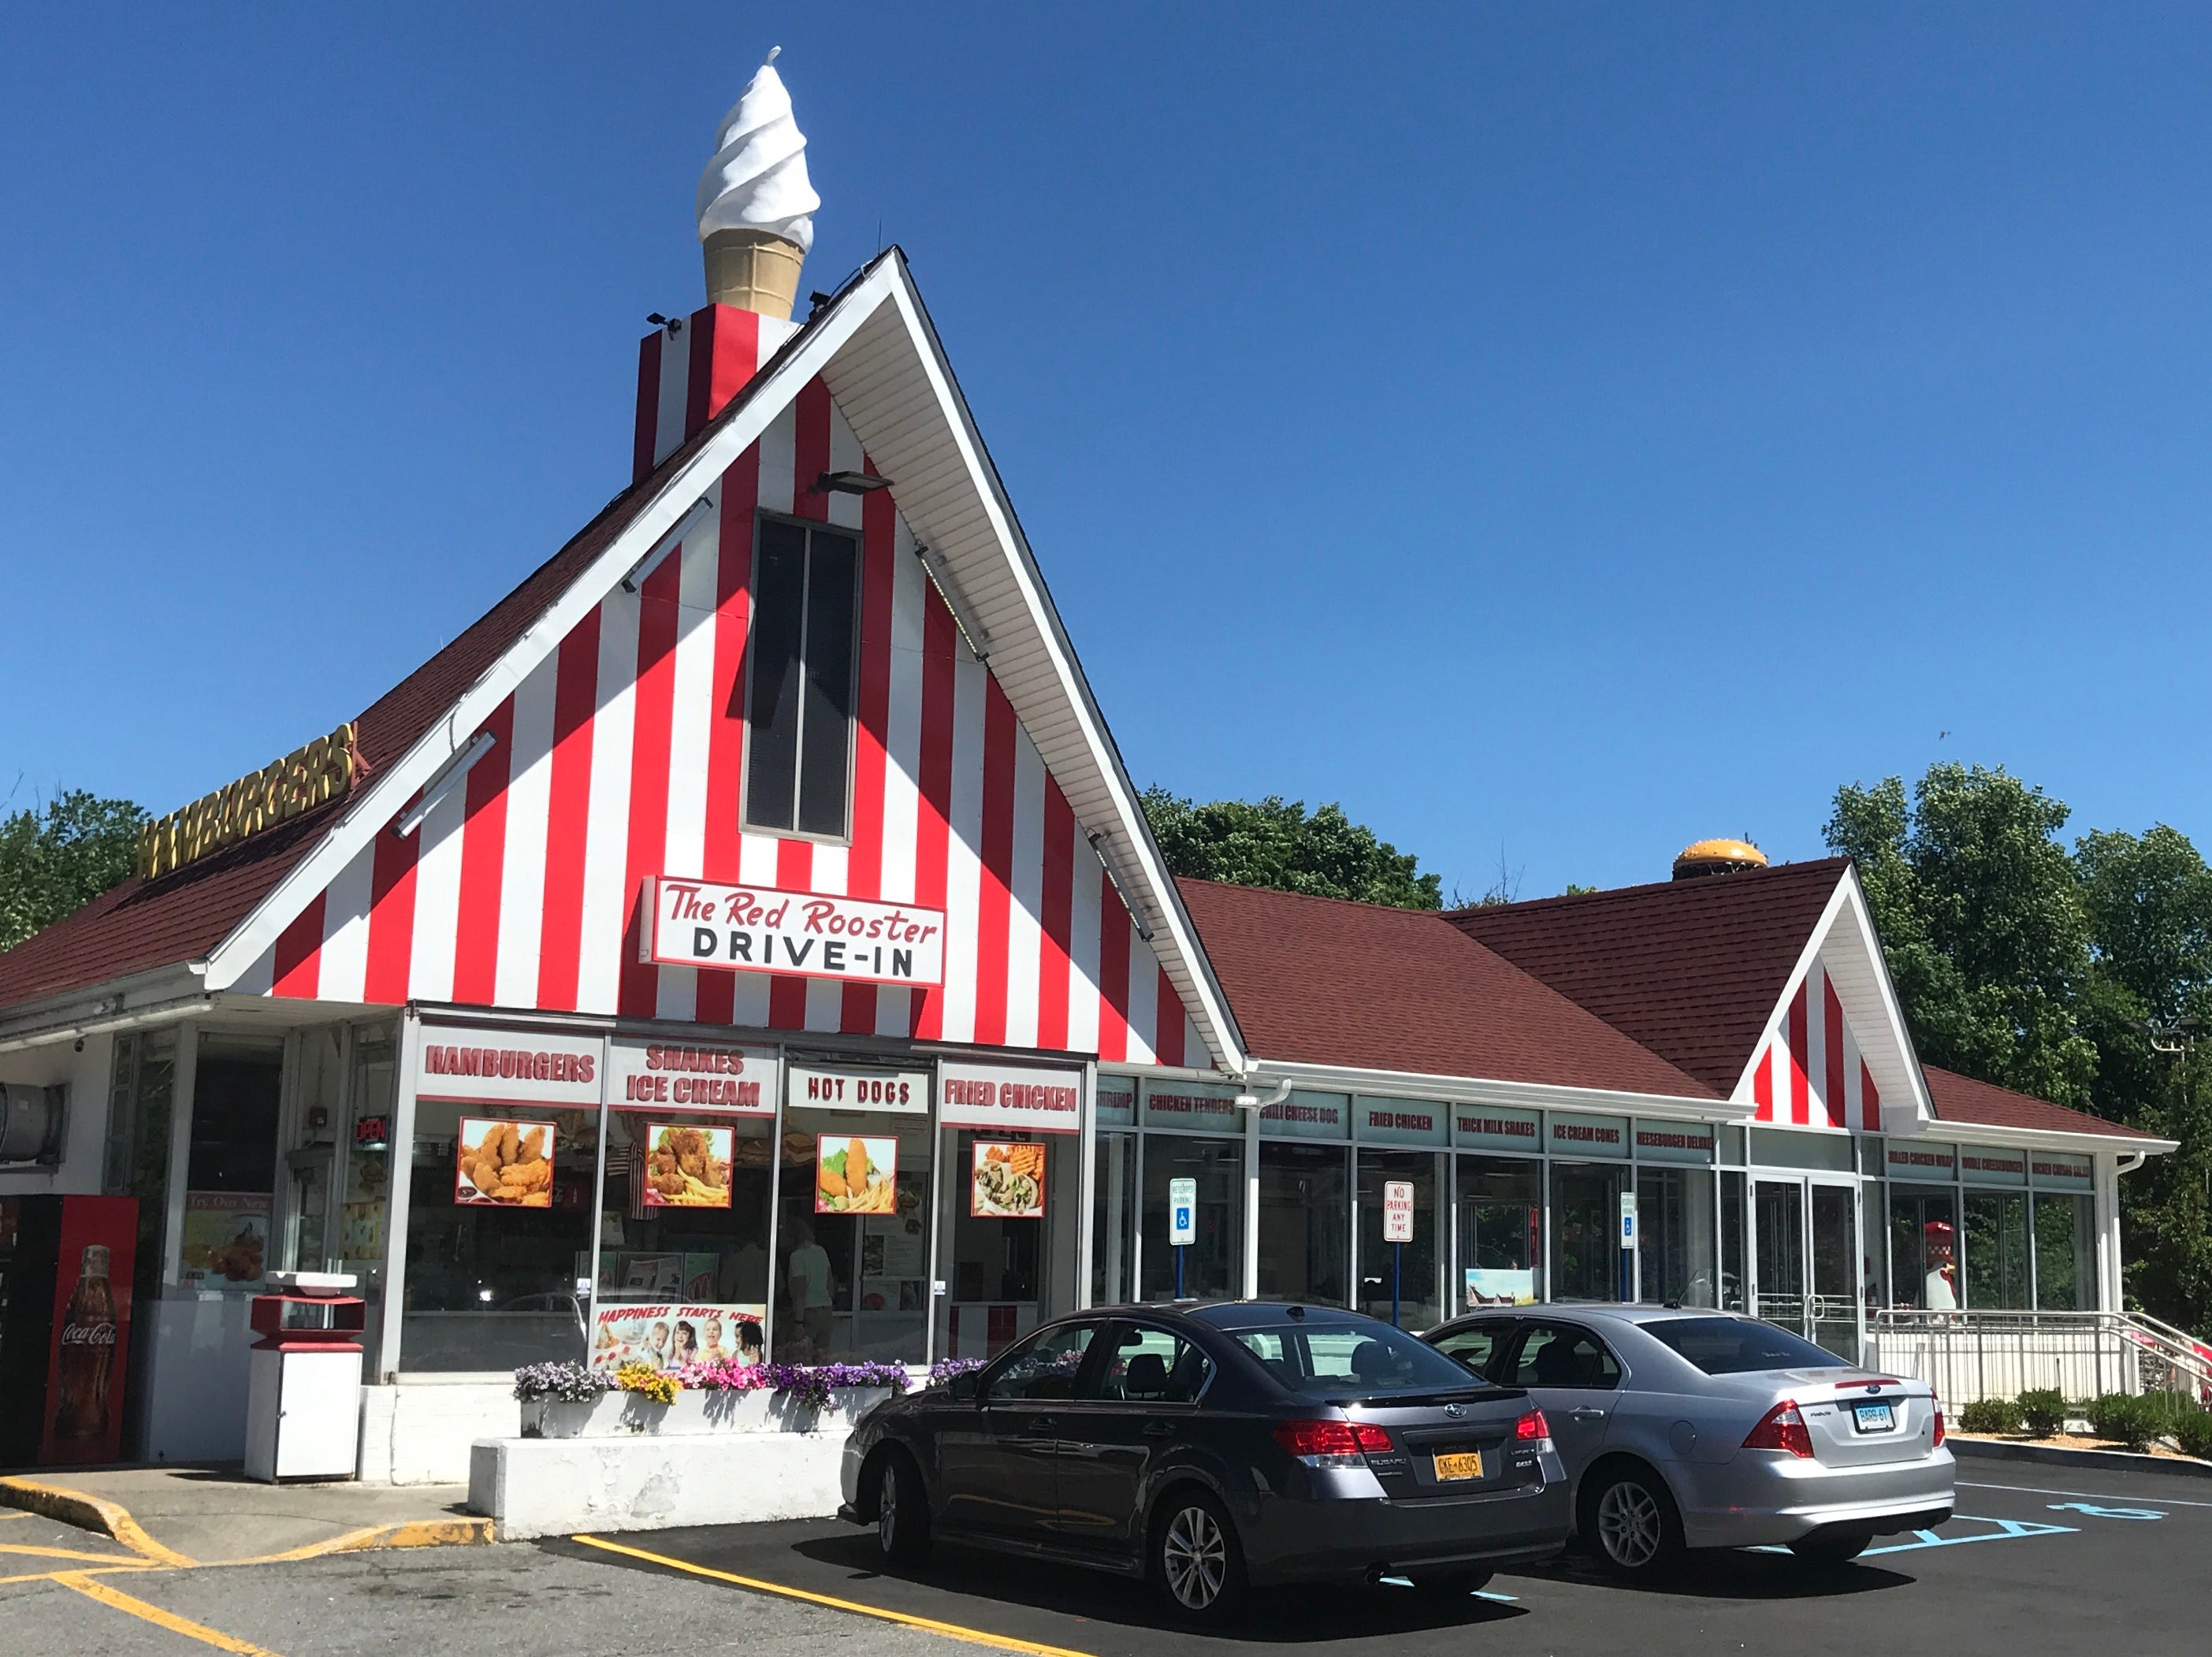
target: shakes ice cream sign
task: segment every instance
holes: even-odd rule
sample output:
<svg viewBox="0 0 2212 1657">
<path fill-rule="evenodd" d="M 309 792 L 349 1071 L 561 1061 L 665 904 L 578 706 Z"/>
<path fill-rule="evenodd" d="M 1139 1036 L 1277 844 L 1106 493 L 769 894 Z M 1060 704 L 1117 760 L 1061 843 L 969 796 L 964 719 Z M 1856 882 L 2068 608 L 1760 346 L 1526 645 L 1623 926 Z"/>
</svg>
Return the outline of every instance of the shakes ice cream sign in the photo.
<svg viewBox="0 0 2212 1657">
<path fill-rule="evenodd" d="M 647 881 L 642 901 L 653 921 L 641 938 L 644 961 L 660 965 L 717 968 L 897 985 L 936 986 L 943 982 L 945 913 L 935 909 L 805 893 L 660 877 Z"/>
</svg>

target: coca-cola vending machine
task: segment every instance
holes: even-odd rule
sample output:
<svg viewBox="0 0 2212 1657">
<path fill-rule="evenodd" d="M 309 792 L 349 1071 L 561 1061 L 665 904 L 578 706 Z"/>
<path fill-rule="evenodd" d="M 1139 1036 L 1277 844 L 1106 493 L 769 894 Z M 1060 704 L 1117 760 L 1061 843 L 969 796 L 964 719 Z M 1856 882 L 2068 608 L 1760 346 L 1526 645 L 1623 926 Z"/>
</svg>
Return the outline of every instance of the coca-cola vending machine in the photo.
<svg viewBox="0 0 2212 1657">
<path fill-rule="evenodd" d="M 90 1464 L 120 1459 L 137 1199 L 100 1196 L 0 1197 L 0 1466 Z"/>
</svg>

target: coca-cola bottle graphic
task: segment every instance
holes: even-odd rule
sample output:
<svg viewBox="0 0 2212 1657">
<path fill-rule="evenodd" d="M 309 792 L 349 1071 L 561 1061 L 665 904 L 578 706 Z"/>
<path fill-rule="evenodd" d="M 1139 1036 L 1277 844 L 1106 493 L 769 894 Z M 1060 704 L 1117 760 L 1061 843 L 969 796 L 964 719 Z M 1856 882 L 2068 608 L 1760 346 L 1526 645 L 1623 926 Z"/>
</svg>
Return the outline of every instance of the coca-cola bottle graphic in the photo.
<svg viewBox="0 0 2212 1657">
<path fill-rule="evenodd" d="M 114 1305 L 109 1281 L 109 1248 L 101 1245 L 88 1245 L 83 1250 L 79 1279 L 65 1309 L 60 1336 L 55 1436 L 62 1440 L 96 1440 L 106 1435 L 108 1427 L 112 1370 L 117 1336 Z"/>
</svg>

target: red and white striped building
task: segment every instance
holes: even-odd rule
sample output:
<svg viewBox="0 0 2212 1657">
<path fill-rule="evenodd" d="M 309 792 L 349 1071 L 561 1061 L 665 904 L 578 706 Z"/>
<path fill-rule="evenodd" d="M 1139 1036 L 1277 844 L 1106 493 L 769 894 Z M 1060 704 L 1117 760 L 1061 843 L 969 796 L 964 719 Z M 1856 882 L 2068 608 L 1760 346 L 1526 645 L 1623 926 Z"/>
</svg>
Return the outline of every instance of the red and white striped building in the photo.
<svg viewBox="0 0 2212 1657">
<path fill-rule="evenodd" d="M 902 255 L 894 248 L 793 322 L 713 303 L 641 342 L 630 483 L 504 599 L 331 739 L 179 813 L 141 873 L 0 959 L 0 1196 L 109 1193 L 140 1205 L 126 1412 L 134 1454 L 187 1460 L 236 1454 L 243 1431 L 246 1301 L 276 1269 L 349 1271 L 371 1303 L 364 1478 L 459 1478 L 471 1439 L 515 1430 L 508 1371 L 540 1359 L 770 1352 L 901 1360 L 987 1354 L 1057 1312 L 1171 1293 L 1164 1212 L 1175 1181 L 1197 1192 L 1191 1290 L 1374 1306 L 1384 1186 L 1413 1184 L 1418 1223 L 1399 1284 L 1409 1321 L 1479 1301 L 1653 1295 L 1763 1313 L 1832 1344 L 1871 1340 L 1879 1313 L 1951 1304 L 2109 1308 L 2118 1305 L 2118 1174 L 2162 1144 L 1918 1063 L 1854 873 L 1839 860 L 1439 915 L 1172 879 Z M 839 743 L 833 833 L 758 828 L 748 779 L 787 734 L 757 683 L 786 622 L 811 640 L 815 573 L 852 584 L 848 683 L 806 657 L 805 717 Z M 830 932 L 748 916 L 778 909 L 928 934 L 917 960 L 862 974 Z M 763 574 L 772 537 L 809 571 L 792 601 Z"/>
</svg>

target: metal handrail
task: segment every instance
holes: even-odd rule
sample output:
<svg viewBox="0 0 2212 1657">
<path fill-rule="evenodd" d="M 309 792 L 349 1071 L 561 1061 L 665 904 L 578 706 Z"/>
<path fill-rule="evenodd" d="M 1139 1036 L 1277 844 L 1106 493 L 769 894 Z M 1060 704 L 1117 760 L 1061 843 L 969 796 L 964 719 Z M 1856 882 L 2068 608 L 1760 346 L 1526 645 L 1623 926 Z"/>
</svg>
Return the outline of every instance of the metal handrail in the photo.
<svg viewBox="0 0 2212 1657">
<path fill-rule="evenodd" d="M 1988 1385 L 1991 1369 L 2008 1375 L 2023 1374 L 2030 1363 L 2049 1363 L 2062 1370 L 2067 1359 L 2088 1363 L 2095 1391 L 2191 1393 L 2200 1399 L 2212 1398 L 2212 1348 L 2168 1324 L 2136 1312 L 1955 1309 L 1875 1308 L 1868 1313 L 1868 1333 L 1917 1336 L 1928 1341 L 1927 1367 L 1944 1372 L 1923 1376 L 1954 1397 L 1970 1390 L 1982 1397 L 2020 1389 Z M 2008 1347 L 2006 1338 L 2037 1334 L 2057 1338 L 2060 1346 L 2032 1350 L 2025 1340 Z"/>
</svg>

